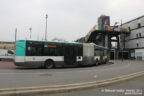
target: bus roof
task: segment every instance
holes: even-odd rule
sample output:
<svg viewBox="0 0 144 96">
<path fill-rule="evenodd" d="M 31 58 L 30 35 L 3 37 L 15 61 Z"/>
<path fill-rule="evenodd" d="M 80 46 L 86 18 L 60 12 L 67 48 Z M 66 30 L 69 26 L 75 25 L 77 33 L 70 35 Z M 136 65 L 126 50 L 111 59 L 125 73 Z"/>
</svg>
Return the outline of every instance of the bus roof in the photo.
<svg viewBox="0 0 144 96">
<path fill-rule="evenodd" d="M 16 40 L 19 42 L 23 41 L 27 42 L 25 41 L 34 42 L 44 42 L 57 43 L 70 44 L 80 44 L 80 45 L 84 43 L 72 42 L 61 42 L 49 41 L 45 41 L 33 40 Z M 103 50 L 108 50 L 108 48 L 103 46 L 97 45 L 93 43 L 85 43 L 87 44 L 91 44 L 98 48 L 105 49 Z"/>
<path fill-rule="evenodd" d="M 84 43 L 72 42 L 62 42 L 50 41 L 45 41 L 33 40 L 17 40 L 19 41 L 23 41 L 36 42 L 47 42 L 54 43 L 58 43 L 71 44 L 82 44 Z"/>
</svg>

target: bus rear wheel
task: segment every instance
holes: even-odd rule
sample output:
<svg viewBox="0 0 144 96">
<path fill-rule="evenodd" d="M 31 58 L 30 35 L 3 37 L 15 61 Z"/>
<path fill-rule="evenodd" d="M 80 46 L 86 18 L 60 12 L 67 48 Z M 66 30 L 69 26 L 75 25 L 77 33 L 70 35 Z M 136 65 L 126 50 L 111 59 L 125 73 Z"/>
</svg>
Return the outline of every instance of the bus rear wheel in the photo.
<svg viewBox="0 0 144 96">
<path fill-rule="evenodd" d="M 45 69 L 50 69 L 54 68 L 54 62 L 50 60 L 49 60 L 45 62 Z"/>
</svg>

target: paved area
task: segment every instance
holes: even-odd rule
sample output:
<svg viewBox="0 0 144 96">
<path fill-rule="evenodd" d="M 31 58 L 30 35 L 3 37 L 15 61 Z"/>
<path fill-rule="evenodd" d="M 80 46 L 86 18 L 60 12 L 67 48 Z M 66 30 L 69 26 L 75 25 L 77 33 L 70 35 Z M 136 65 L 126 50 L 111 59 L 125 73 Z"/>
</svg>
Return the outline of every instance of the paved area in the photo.
<svg viewBox="0 0 144 96">
<path fill-rule="evenodd" d="M 13 63 L 13 61 L 11 60 L 4 60 L 0 61 L 0 69 L 13 69 L 17 68 Z"/>
<path fill-rule="evenodd" d="M 25 87 L 38 86 L 57 85 L 66 84 L 77 83 L 94 81 L 99 80 L 107 79 L 120 76 L 129 74 L 141 71 L 144 71 L 144 62 L 134 61 L 126 61 L 122 62 L 120 61 L 116 61 L 115 64 L 111 64 L 99 66 L 86 67 L 76 68 L 66 68 L 48 69 L 35 69 L 19 68 L 1 69 L 0 70 L 0 88 L 10 88 Z"/>
<path fill-rule="evenodd" d="M 41 95 L 44 96 L 144 96 L 144 76 L 143 76 L 141 77 L 140 77 L 130 80 L 114 84 L 111 84 L 113 85 L 98 88 L 85 90 L 80 91 L 76 91 L 64 93 L 53 94 L 45 95 Z"/>
</svg>

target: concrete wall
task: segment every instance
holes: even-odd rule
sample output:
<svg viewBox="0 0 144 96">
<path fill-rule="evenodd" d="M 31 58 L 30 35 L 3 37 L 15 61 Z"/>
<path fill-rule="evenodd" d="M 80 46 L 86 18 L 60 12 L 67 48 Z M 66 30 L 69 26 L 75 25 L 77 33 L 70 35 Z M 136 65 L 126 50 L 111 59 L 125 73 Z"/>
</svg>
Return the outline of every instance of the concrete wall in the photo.
<svg viewBox="0 0 144 96">
<path fill-rule="evenodd" d="M 130 32 L 132 33 L 125 35 L 125 40 L 128 40 L 137 38 L 136 34 L 138 33 L 137 30 L 133 30 L 133 31 Z"/>
<path fill-rule="evenodd" d="M 122 28 L 127 29 L 130 27 L 131 32 L 129 33 L 131 34 L 121 35 L 120 38 L 120 44 L 122 48 L 124 44 L 123 40 L 124 42 L 124 37 L 125 39 L 125 46 L 126 50 L 128 48 L 140 48 L 144 47 L 144 17 L 140 17 L 138 18 L 137 18 L 133 20 L 123 24 L 122 27 Z M 138 24 L 140 23 L 141 24 L 141 28 L 138 28 Z M 140 35 L 141 33 L 141 37 Z M 137 45 L 138 43 L 138 47 Z"/>
<path fill-rule="evenodd" d="M 137 21 L 140 22 L 143 27 L 144 25 L 144 17 L 142 18 L 141 18 Z"/>
<path fill-rule="evenodd" d="M 135 48 L 140 48 L 144 47 L 144 38 L 140 38 L 138 39 L 130 40 L 125 42 L 125 48 L 130 48 L 128 49 Z M 138 43 L 138 47 L 137 45 Z"/>
<path fill-rule="evenodd" d="M 122 27 L 124 29 L 129 29 L 130 27 L 130 34 L 126 34 L 124 35 L 125 34 L 120 35 L 120 45 L 122 49 L 125 45 L 125 49 L 130 49 L 134 50 L 135 54 L 135 58 L 138 60 L 144 60 L 144 16 L 140 16 L 142 17 L 139 17 L 135 19 L 130 21 L 123 24 Z M 140 23 L 141 27 L 139 28 L 138 24 Z"/>
<path fill-rule="evenodd" d="M 127 22 L 122 25 L 122 28 L 126 28 L 130 27 L 131 30 L 138 28 L 138 23 L 140 23 L 142 27 L 143 25 L 144 27 L 144 16 L 140 16 L 142 17 L 139 17 L 128 22 Z"/>
</svg>

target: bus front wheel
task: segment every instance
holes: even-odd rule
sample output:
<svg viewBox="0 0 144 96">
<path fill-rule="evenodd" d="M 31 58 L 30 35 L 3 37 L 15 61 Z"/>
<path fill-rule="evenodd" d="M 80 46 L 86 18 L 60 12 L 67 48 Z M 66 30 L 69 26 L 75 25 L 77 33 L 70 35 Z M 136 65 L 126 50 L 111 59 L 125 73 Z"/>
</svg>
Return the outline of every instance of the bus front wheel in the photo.
<svg viewBox="0 0 144 96">
<path fill-rule="evenodd" d="M 45 63 L 45 68 L 48 69 L 52 69 L 54 66 L 54 62 L 51 60 L 47 60 Z"/>
</svg>

